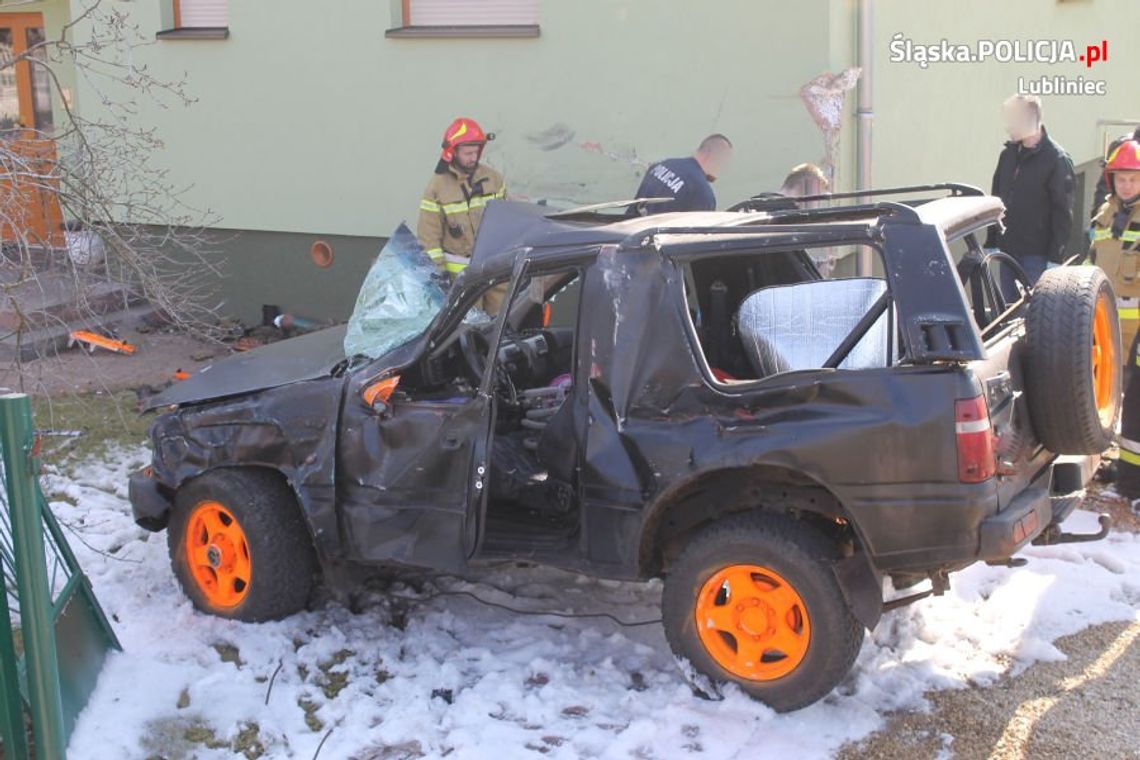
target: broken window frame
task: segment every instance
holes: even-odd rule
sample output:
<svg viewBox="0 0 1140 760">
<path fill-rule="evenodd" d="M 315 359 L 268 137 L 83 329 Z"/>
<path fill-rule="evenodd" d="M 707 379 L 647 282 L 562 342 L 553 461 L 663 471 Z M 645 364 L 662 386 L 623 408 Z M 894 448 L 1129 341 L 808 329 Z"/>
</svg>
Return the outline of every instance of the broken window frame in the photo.
<svg viewBox="0 0 1140 760">
<path fill-rule="evenodd" d="M 967 245 L 967 256 L 974 257 L 976 267 L 989 266 L 984 272 L 984 281 L 976 282 L 973 275 L 962 282 L 962 261 L 958 262 L 958 273 L 965 295 L 970 314 L 985 345 L 991 345 L 1004 335 L 1012 320 L 1019 315 L 1018 306 L 1024 303 L 1024 298 L 1008 303 L 1001 289 L 1001 266 L 1008 265 L 1001 259 L 991 261 L 983 243 L 979 239 L 990 225 L 981 225 L 967 230 L 945 241 L 948 248 L 959 240 Z M 981 295 L 983 299 L 980 311 L 975 302 L 976 295 Z M 979 314 L 993 315 L 979 321 Z"/>
<path fill-rule="evenodd" d="M 882 279 L 886 284 L 886 289 L 880 298 L 841 341 L 836 349 L 824 364 L 829 366 L 795 369 L 778 372 L 759 378 L 749 378 L 724 382 L 716 379 L 695 325 L 689 297 L 684 282 L 690 275 L 689 268 L 694 261 L 744 255 L 762 256 L 783 253 L 803 253 L 809 256 L 812 249 L 851 246 L 868 250 L 878 257 L 880 271 L 885 272 L 885 255 L 882 247 L 876 242 L 864 240 L 828 241 L 826 245 L 758 247 L 750 251 L 725 251 L 714 254 L 682 254 L 669 256 L 679 272 L 672 285 L 680 297 L 682 319 L 691 350 L 706 385 L 721 393 L 734 393 L 750 391 L 765 384 L 775 384 L 800 375 L 817 373 L 822 371 L 861 372 L 877 370 L 838 368 L 840 364 L 884 312 L 893 327 L 888 332 L 888 355 L 893 357 L 892 361 L 881 369 L 887 369 L 905 363 L 906 358 L 897 309 L 889 278 L 885 274 L 873 275 L 872 279 Z"/>
</svg>

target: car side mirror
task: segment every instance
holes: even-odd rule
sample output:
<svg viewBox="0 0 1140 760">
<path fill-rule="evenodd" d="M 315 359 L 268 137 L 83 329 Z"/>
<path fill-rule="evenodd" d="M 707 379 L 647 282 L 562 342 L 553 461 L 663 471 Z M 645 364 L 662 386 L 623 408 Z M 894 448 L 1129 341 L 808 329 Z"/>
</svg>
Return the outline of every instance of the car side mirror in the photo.
<svg viewBox="0 0 1140 760">
<path fill-rule="evenodd" d="M 386 414 L 390 408 L 388 401 L 401 380 L 399 374 L 368 384 L 362 392 L 362 399 L 365 404 L 381 415 Z"/>
</svg>

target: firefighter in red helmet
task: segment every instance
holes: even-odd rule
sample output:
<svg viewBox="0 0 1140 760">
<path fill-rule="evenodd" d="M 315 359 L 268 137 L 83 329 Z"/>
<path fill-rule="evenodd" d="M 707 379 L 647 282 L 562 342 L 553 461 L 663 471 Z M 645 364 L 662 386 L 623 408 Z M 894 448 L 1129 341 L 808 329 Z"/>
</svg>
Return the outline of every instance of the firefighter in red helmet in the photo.
<svg viewBox="0 0 1140 760">
<path fill-rule="evenodd" d="M 420 243 L 440 269 L 452 279 L 465 269 L 468 263 L 486 204 L 492 200 L 505 198 L 506 191 L 502 175 L 480 161 L 485 144 L 495 136 L 486 134 L 478 123 L 469 118 L 457 118 L 445 129 L 440 159 L 421 200 L 417 234 Z M 500 292 L 486 294 L 482 305 L 490 312 L 497 312 L 503 298 Z"/>
<path fill-rule="evenodd" d="M 1127 140 L 1115 147 L 1107 158 L 1105 177 L 1110 194 L 1093 219 L 1090 231 L 1092 246 L 1090 250 L 1090 260 L 1105 270 L 1116 292 L 1123 346 L 1131 347 L 1125 368 L 1125 391 L 1121 424 L 1120 457 L 1116 474 L 1118 491 L 1136 504 L 1140 497 L 1140 372 L 1137 367 L 1137 336 L 1140 325 L 1140 142 Z"/>
</svg>

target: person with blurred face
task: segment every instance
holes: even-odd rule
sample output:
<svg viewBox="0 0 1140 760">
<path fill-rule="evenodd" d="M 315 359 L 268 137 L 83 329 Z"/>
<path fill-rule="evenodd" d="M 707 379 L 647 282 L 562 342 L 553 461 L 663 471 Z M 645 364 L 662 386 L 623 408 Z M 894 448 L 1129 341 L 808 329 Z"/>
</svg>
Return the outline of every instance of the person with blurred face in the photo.
<svg viewBox="0 0 1140 760">
<path fill-rule="evenodd" d="M 711 184 L 726 171 L 733 158 L 733 145 L 723 134 L 714 134 L 705 138 L 691 157 L 667 159 L 650 166 L 635 195 L 636 199 L 669 199 L 660 203 L 642 204 L 637 211 L 643 215 L 679 211 L 710 211 L 716 209 L 716 199 Z"/>
<path fill-rule="evenodd" d="M 811 163 L 804 163 L 793 167 L 782 184 L 779 194 L 791 198 L 820 195 L 828 192 L 830 187 L 828 179 L 821 168 Z"/>
<path fill-rule="evenodd" d="M 986 242 L 987 247 L 996 247 L 1016 259 L 1028 277 L 1030 285 L 1034 284 L 1047 267 L 1063 262 L 1072 226 L 1075 179 L 1072 161 L 1063 148 L 1050 138 L 1042 122 L 1041 101 L 1035 96 L 1016 95 L 1004 101 L 1002 113 L 1009 140 L 1000 154 L 992 183 L 992 194 L 1000 197 L 1005 205 L 1004 231 L 991 225 Z M 1002 288 L 1008 301 L 1020 297 L 1010 267 L 1002 267 Z"/>
<path fill-rule="evenodd" d="M 484 146 L 494 136 L 484 132 L 477 122 L 468 118 L 457 118 L 445 130 L 440 158 L 421 200 L 417 236 L 424 249 L 450 281 L 461 273 L 468 264 L 486 205 L 493 200 L 506 198 L 506 190 L 503 178 L 499 173 L 481 162 Z M 485 295 L 483 305 L 489 312 L 496 313 L 501 300 L 501 291 Z"/>
<path fill-rule="evenodd" d="M 1134 510 L 1140 499 L 1140 372 L 1136 372 L 1138 336 L 1140 332 L 1140 141 L 1128 140 L 1116 146 L 1107 157 L 1104 175 L 1110 193 L 1092 221 L 1090 229 L 1091 247 L 1089 253 L 1090 260 L 1106 272 L 1115 290 L 1125 366 L 1125 389 L 1121 422 L 1120 453 L 1116 474 L 1117 492 L 1133 501 Z"/>
</svg>

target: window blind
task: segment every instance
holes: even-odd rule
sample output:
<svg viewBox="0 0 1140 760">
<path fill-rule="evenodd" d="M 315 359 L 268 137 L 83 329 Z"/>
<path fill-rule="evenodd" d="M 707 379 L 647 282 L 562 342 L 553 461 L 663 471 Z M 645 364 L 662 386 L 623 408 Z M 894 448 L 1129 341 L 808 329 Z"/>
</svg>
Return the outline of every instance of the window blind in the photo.
<svg viewBox="0 0 1140 760">
<path fill-rule="evenodd" d="M 484 25 L 537 25 L 539 21 L 540 0 L 410 0 L 410 18 L 405 22 L 412 26 L 461 26 Z"/>
<path fill-rule="evenodd" d="M 179 9 L 179 26 L 184 28 L 207 27 L 228 27 L 228 0 L 177 0 Z"/>
</svg>

